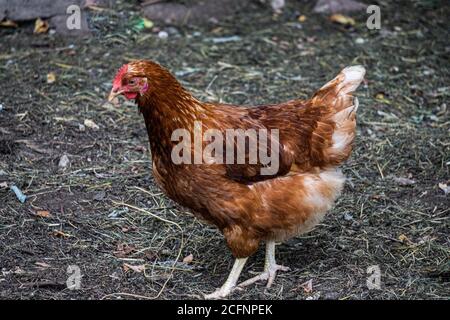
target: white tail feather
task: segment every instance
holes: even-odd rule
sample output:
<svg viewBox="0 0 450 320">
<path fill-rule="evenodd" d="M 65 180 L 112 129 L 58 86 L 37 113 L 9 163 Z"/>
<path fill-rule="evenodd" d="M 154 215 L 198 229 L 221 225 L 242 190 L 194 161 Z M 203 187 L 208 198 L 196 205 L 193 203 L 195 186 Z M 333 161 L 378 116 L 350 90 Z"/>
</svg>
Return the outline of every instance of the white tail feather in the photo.
<svg viewBox="0 0 450 320">
<path fill-rule="evenodd" d="M 344 68 L 341 72 L 344 76 L 345 77 L 343 81 L 342 82 L 342 94 L 345 94 L 354 92 L 363 80 L 365 73 L 365 69 L 364 67 L 360 65 L 355 65 L 357 66 L 351 66 Z"/>
</svg>

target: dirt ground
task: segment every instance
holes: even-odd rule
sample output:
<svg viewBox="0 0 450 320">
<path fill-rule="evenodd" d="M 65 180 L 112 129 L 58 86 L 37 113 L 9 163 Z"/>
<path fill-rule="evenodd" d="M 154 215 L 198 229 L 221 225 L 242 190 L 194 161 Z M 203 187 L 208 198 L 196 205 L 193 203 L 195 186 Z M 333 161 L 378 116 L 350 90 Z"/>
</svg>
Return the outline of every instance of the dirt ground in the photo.
<svg viewBox="0 0 450 320">
<path fill-rule="evenodd" d="M 306 98 L 344 67 L 353 64 L 363 64 L 367 70 L 367 82 L 357 90 L 360 102 L 357 139 L 353 156 L 342 168 L 349 178 L 344 193 L 319 227 L 311 233 L 277 246 L 277 261 L 293 269 L 279 275 L 272 288 L 266 289 L 262 283 L 234 293 L 230 299 L 450 299 L 449 228 L 450 194 L 444 194 L 445 184 L 450 185 L 449 55 L 448 17 L 450 10 L 445 1 L 417 1 L 379 1 L 382 11 L 381 30 L 368 30 L 365 24 L 367 13 L 351 14 L 357 25 L 349 27 L 331 23 L 326 16 L 312 14 L 313 2 L 288 1 L 288 7 L 281 16 L 274 17 L 268 8 L 257 6 L 211 26 L 173 28 L 158 26 L 169 33 L 168 39 L 160 39 L 154 31 L 132 29 L 141 14 L 133 1 L 111 10 L 89 12 L 94 35 L 87 39 L 33 33 L 33 24 L 23 25 L 18 29 L 0 28 L 0 186 L 0 297 L 6 299 L 128 299 L 133 298 L 196 299 L 220 286 L 230 271 L 233 260 L 219 232 L 194 218 L 163 195 L 155 185 L 151 172 L 151 160 L 144 122 L 134 105 L 115 108 L 104 103 L 115 72 L 123 63 L 136 58 L 154 59 L 174 71 L 180 80 L 201 99 L 247 104 L 278 102 L 296 97 Z M 263 268 L 264 251 L 262 247 L 248 262 L 240 279 L 245 279 Z M 370 266 L 378 266 L 381 272 L 381 289 L 369 289 L 366 283 Z M 69 290 L 65 283 L 76 275 L 77 265 L 82 276 L 79 290 Z M 14 183 L 29 197 L 23 205 L 9 188 Z M 235 36 L 237 41 L 214 43 L 214 38 Z M 58 165 L 64 154 L 71 163 L 64 169 Z M 57 81 L 48 84 L 47 75 L 54 72 Z M 91 128 L 84 120 L 92 120 L 99 128 Z M 300 14 L 306 15 L 306 22 L 297 21 Z M 192 253 L 192 262 L 182 262 Z"/>
</svg>

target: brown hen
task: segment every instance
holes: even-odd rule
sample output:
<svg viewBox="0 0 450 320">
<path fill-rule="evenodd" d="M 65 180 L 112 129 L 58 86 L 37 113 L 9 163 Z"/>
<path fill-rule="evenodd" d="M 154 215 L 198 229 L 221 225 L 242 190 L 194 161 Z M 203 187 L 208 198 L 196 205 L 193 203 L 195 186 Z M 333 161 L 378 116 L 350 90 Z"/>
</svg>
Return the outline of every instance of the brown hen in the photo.
<svg viewBox="0 0 450 320">
<path fill-rule="evenodd" d="M 366 72 L 361 65 L 344 68 L 339 75 L 316 92 L 310 100 L 294 100 L 274 105 L 246 107 L 217 103 L 206 103 L 198 100 L 185 90 L 170 72 L 156 63 L 149 61 L 134 61 L 123 66 L 116 75 L 109 98 L 111 102 L 119 95 L 135 100 L 144 118 L 151 146 L 154 178 L 167 196 L 191 210 L 195 215 L 216 226 L 223 234 L 227 244 L 236 259 L 230 274 L 224 285 L 206 298 L 221 298 L 227 296 L 236 286 L 238 278 L 248 257 L 254 253 L 263 240 L 266 244 L 266 255 L 264 271 L 259 275 L 240 284 L 240 288 L 260 280 L 267 280 L 267 286 L 271 287 L 277 271 L 285 271 L 289 269 L 276 264 L 274 255 L 276 243 L 312 230 L 322 219 L 341 192 L 345 179 L 338 167 L 349 157 L 355 135 L 357 100 L 350 94 L 359 86 Z M 196 141 L 195 131 L 206 132 L 212 129 L 226 136 L 228 129 L 256 130 L 258 139 L 266 129 L 267 144 L 258 141 L 256 151 L 249 146 L 256 136 L 246 135 L 244 147 L 238 148 L 237 138 L 231 142 L 236 151 L 227 161 L 220 161 L 220 155 L 229 151 L 226 142 L 208 156 L 200 154 L 201 163 L 195 162 L 195 148 L 186 142 Z M 181 142 L 172 135 L 181 128 L 192 136 L 182 143 L 182 155 L 184 162 L 174 161 L 174 150 Z M 269 166 L 258 154 L 256 161 L 250 161 L 253 153 L 265 147 L 268 154 L 275 155 L 270 161 L 276 164 L 274 172 L 262 173 Z M 205 149 L 212 140 L 202 139 L 199 145 Z M 244 163 L 236 161 L 240 150 L 243 154 Z"/>
</svg>

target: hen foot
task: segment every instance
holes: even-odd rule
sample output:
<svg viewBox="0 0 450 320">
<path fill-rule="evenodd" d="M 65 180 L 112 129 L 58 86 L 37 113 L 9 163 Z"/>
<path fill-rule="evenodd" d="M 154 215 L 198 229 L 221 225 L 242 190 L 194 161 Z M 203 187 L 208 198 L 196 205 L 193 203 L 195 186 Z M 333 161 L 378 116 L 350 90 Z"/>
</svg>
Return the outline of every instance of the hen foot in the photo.
<svg viewBox="0 0 450 320">
<path fill-rule="evenodd" d="M 290 269 L 291 268 L 287 267 L 281 265 L 273 264 L 275 265 L 270 265 L 266 270 L 258 275 L 247 280 L 243 282 L 238 285 L 238 288 L 242 288 L 250 285 L 258 281 L 267 281 L 266 287 L 269 288 L 271 287 L 276 277 L 276 273 L 279 271 L 289 271 Z"/>
</svg>

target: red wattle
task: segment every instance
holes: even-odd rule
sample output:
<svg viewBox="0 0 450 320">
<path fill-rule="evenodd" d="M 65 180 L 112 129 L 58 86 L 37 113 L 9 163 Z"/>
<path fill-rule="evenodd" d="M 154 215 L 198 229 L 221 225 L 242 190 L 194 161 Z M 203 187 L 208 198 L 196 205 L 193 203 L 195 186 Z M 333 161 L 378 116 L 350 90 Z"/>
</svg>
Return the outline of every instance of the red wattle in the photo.
<svg viewBox="0 0 450 320">
<path fill-rule="evenodd" d="M 133 92 L 125 92 L 124 95 L 127 99 L 132 100 L 132 99 L 136 99 L 136 98 L 138 94 L 139 93 Z"/>
</svg>

